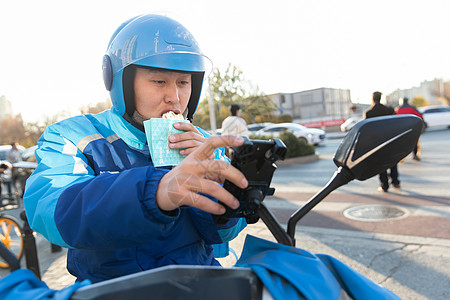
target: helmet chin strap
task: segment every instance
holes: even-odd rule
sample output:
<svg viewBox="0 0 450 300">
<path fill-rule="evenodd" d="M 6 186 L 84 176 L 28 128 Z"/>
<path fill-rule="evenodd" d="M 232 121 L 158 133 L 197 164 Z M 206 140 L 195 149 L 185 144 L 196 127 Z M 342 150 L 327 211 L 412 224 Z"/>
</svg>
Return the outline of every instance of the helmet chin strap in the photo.
<svg viewBox="0 0 450 300">
<path fill-rule="evenodd" d="M 187 119 L 188 112 L 189 112 L 188 108 L 187 106 L 185 110 L 182 114 L 185 120 L 186 119 Z"/>
</svg>

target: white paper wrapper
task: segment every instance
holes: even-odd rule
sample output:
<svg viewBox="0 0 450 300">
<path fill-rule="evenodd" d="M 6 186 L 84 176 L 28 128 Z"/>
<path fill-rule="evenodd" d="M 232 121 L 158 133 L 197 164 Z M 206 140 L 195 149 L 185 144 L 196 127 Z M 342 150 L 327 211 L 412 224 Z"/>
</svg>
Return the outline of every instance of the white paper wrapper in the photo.
<svg viewBox="0 0 450 300">
<path fill-rule="evenodd" d="M 173 123 L 184 122 L 190 122 L 186 120 L 178 120 L 158 118 L 153 118 L 144 122 L 144 126 L 151 157 L 155 167 L 164 166 L 173 166 L 178 164 L 187 156 L 179 154 L 180 149 L 173 149 L 169 148 L 168 136 L 184 132 L 173 127 Z"/>
</svg>

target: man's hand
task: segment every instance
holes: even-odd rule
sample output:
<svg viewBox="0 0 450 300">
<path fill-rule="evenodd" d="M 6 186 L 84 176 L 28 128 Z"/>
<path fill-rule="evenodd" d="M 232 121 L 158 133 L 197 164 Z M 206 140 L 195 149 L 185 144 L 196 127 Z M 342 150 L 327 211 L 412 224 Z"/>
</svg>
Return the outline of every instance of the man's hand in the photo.
<svg viewBox="0 0 450 300">
<path fill-rule="evenodd" d="M 216 181 L 220 178 L 221 183 L 226 179 L 232 182 L 240 188 L 246 188 L 248 183 L 244 175 L 238 170 L 224 161 L 210 159 L 215 149 L 228 146 L 239 146 L 243 144 L 243 139 L 239 137 L 229 136 L 212 136 L 199 146 L 178 165 L 164 176 L 160 181 L 156 195 L 156 202 L 159 208 L 163 210 L 169 211 L 181 206 L 186 205 L 195 207 L 210 213 L 219 215 L 225 213 L 225 207 L 200 194 L 201 193 L 209 195 L 215 198 L 231 208 L 235 209 L 239 207 L 239 202 L 232 194 L 227 191 Z"/>
<path fill-rule="evenodd" d="M 180 130 L 184 130 L 185 132 L 172 135 L 169 138 L 169 147 L 173 149 L 181 149 L 180 154 L 184 155 L 188 155 L 193 152 L 196 148 L 205 143 L 207 139 L 190 123 L 184 122 L 180 122 L 178 123 L 174 123 L 174 127 Z"/>
</svg>

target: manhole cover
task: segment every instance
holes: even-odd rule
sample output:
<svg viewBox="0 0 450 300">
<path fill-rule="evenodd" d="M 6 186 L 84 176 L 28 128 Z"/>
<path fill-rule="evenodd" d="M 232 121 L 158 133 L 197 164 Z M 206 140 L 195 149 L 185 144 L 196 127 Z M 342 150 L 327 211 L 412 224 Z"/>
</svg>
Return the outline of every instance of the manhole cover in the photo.
<svg viewBox="0 0 450 300">
<path fill-rule="evenodd" d="M 352 207 L 344 211 L 344 216 L 350 219 L 362 221 L 380 221 L 396 219 L 405 217 L 410 213 L 406 210 L 398 207 L 393 206 L 377 205 L 362 205 L 358 206 Z"/>
</svg>

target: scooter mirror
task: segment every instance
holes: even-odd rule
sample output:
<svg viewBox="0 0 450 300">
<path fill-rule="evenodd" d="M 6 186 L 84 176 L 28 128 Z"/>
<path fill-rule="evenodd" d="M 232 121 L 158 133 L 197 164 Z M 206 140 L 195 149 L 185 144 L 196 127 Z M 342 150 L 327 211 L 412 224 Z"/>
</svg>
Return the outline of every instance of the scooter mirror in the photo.
<svg viewBox="0 0 450 300">
<path fill-rule="evenodd" d="M 341 143 L 333 159 L 337 166 L 348 169 L 353 176 L 359 180 L 365 180 L 378 174 L 391 167 L 412 152 L 418 140 L 423 128 L 423 121 L 419 117 L 412 115 L 396 115 L 392 116 L 377 117 L 364 120 L 356 124 L 345 137 Z"/>
<path fill-rule="evenodd" d="M 372 118 L 357 123 L 344 138 L 335 154 L 333 159 L 338 169 L 324 188 L 316 194 L 304 205 L 295 212 L 288 220 L 287 235 L 295 246 L 295 227 L 299 220 L 303 217 L 330 193 L 341 186 L 346 184 L 355 178 L 359 180 L 365 180 L 378 174 L 397 163 L 411 152 L 414 148 L 422 131 L 423 123 L 421 119 L 413 115 L 396 115 Z"/>
</svg>

